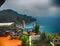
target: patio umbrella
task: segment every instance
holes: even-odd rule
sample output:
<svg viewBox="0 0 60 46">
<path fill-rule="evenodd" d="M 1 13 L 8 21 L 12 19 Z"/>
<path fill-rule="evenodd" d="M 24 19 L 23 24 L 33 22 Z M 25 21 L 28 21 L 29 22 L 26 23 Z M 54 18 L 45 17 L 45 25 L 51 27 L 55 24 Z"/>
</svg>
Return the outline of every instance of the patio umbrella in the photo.
<svg viewBox="0 0 60 46">
<path fill-rule="evenodd" d="M 0 0 L 0 8 L 1 6 L 1 5 L 7 0 Z"/>
</svg>

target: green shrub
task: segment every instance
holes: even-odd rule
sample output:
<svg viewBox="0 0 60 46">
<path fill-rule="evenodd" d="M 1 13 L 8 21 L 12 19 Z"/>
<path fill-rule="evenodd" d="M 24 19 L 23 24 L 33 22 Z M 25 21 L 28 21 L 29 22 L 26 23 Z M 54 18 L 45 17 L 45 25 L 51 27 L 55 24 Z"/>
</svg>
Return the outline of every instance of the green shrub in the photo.
<svg viewBox="0 0 60 46">
<path fill-rule="evenodd" d="M 22 46 L 28 46 L 29 44 L 29 40 L 28 36 L 29 35 L 23 34 L 19 36 L 19 39 L 22 40 Z"/>
</svg>

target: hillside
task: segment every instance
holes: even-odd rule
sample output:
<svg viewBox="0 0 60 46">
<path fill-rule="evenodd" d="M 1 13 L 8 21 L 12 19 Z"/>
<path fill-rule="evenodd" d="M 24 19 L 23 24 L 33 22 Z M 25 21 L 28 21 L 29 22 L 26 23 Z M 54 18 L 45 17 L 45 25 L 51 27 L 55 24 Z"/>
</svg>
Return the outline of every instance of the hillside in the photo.
<svg viewBox="0 0 60 46">
<path fill-rule="evenodd" d="M 12 22 L 21 23 L 23 19 L 24 20 L 25 20 L 26 23 L 30 23 L 36 21 L 36 19 L 31 17 L 32 16 L 30 16 L 19 14 L 16 12 L 10 9 L 6 10 L 0 11 L 0 23 L 3 22 Z"/>
</svg>

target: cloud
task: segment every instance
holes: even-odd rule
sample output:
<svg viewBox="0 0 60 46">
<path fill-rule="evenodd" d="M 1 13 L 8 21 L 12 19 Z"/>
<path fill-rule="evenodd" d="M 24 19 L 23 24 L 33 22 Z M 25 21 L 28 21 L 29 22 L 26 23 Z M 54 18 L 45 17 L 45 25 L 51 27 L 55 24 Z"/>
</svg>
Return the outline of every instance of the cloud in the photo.
<svg viewBox="0 0 60 46">
<path fill-rule="evenodd" d="M 50 14 L 55 14 L 53 13 L 57 14 L 59 12 L 59 8 L 57 7 L 51 7 L 49 8 Z"/>
<path fill-rule="evenodd" d="M 6 2 L 4 3 L 4 5 L 2 5 L 2 7 L 0 8 L 0 10 L 3 10 L 3 9 L 12 9 L 18 12 L 18 13 L 20 13 L 20 14 L 27 14 L 27 15 L 31 15 L 31 16 L 46 16 L 50 14 L 52 15 L 52 12 L 53 14 L 56 14 L 57 11 L 60 11 L 58 10 L 60 8 L 54 7 L 52 5 L 53 4 L 53 1 L 52 0 L 6 0 Z M 54 13 L 55 12 L 55 13 Z"/>
<path fill-rule="evenodd" d="M 58 6 L 56 7 L 60 7 L 60 0 L 53 0 L 53 5 Z"/>
</svg>

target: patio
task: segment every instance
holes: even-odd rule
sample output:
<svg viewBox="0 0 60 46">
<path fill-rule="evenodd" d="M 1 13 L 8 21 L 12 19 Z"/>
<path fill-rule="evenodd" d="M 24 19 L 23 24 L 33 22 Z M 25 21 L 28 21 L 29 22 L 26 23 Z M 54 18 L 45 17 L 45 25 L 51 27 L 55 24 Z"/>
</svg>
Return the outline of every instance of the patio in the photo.
<svg viewBox="0 0 60 46">
<path fill-rule="evenodd" d="M 10 40 L 11 37 L 9 36 L 4 36 L 6 37 L 2 36 L 0 38 L 0 46 L 21 46 L 21 41 L 17 39 L 14 39 Z"/>
</svg>

